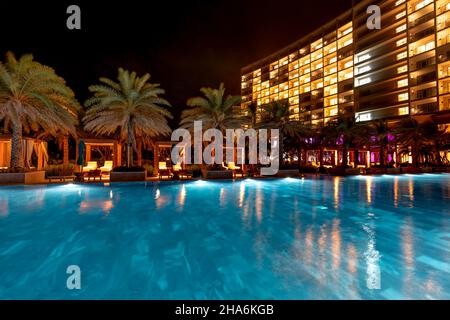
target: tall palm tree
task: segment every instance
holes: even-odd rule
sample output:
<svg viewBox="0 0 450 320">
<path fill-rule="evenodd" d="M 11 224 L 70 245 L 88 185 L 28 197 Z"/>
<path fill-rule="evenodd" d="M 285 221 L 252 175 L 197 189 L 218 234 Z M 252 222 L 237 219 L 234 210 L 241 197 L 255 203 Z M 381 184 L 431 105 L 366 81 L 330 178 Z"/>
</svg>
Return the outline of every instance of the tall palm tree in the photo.
<svg viewBox="0 0 450 320">
<path fill-rule="evenodd" d="M 165 108 L 170 106 L 169 102 L 159 96 L 166 92 L 156 84 L 149 83 L 150 77 L 148 73 L 139 78 L 135 72 L 130 72 L 119 67 L 118 70 L 117 82 L 104 77 L 100 78 L 101 84 L 89 86 L 89 89 L 94 95 L 84 103 L 88 109 L 83 120 L 86 130 L 97 134 L 114 135 L 118 135 L 122 142 L 127 142 L 127 165 L 129 168 L 132 164 L 132 150 L 137 151 L 137 141 L 147 143 L 156 137 L 170 134 L 171 130 L 166 119 L 173 117 L 170 112 Z"/>
<path fill-rule="evenodd" d="M 340 140 L 342 147 L 342 162 L 341 167 L 348 167 L 348 159 L 347 155 L 350 148 L 352 144 L 365 144 L 367 135 L 367 126 L 364 124 L 358 124 L 355 120 L 353 116 L 349 115 L 342 114 L 334 121 L 330 121 L 327 125 L 322 131 L 326 132 L 328 142 L 334 144 L 334 145 Z"/>
<path fill-rule="evenodd" d="M 266 106 L 261 115 L 261 119 L 257 126 L 262 128 L 275 129 L 279 129 L 279 141 L 280 155 L 282 155 L 281 160 L 284 160 L 284 145 L 287 138 L 294 139 L 299 142 L 312 133 L 308 128 L 301 125 L 299 121 L 290 119 L 290 110 L 288 102 L 284 101 L 274 101 Z"/>
<path fill-rule="evenodd" d="M 376 120 L 370 124 L 369 133 L 376 138 L 376 140 L 380 149 L 380 158 L 379 158 L 381 166 L 385 166 L 386 164 L 385 158 L 386 160 L 385 153 L 387 148 L 388 142 L 388 138 L 390 131 L 387 124 L 385 120 Z"/>
<path fill-rule="evenodd" d="M 411 117 L 402 120 L 395 132 L 397 136 L 398 142 L 403 145 L 404 148 L 400 152 L 405 154 L 409 153 L 408 146 L 412 147 L 411 148 L 412 160 L 414 167 L 419 167 L 419 162 L 420 154 L 424 152 L 427 154 L 431 144 L 432 146 L 437 135 L 437 127 L 434 123 L 430 121 L 420 123 L 415 119 Z"/>
<path fill-rule="evenodd" d="M 223 83 L 221 83 L 218 89 L 204 87 L 199 90 L 204 94 L 204 97 L 195 97 L 188 99 L 187 104 L 188 108 L 182 112 L 180 125 L 185 128 L 189 129 L 193 128 L 194 121 L 202 121 L 202 126 L 203 130 L 212 129 L 217 129 L 224 131 L 229 128 L 237 128 L 241 126 L 242 122 L 242 114 L 235 109 L 239 106 L 242 97 L 229 95 L 225 97 L 225 88 Z"/>
<path fill-rule="evenodd" d="M 11 163 L 11 167 L 24 167 L 22 144 L 22 133 L 27 132 L 35 132 L 42 131 L 51 136 L 75 134 L 75 126 L 78 122 L 77 113 L 81 108 L 73 92 L 66 84 L 63 78 L 59 77 L 52 68 L 36 62 L 31 54 L 26 54 L 17 59 L 12 52 L 7 52 L 4 63 L 0 63 L 0 121 L 4 121 L 4 127 L 12 130 Z"/>
</svg>

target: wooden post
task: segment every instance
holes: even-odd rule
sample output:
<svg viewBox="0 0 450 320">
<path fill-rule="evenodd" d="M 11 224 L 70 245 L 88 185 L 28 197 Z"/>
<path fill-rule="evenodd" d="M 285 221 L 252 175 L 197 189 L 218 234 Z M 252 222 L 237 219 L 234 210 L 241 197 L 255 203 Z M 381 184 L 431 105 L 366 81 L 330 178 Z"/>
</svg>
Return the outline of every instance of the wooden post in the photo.
<svg viewBox="0 0 450 320">
<path fill-rule="evenodd" d="M 122 167 L 122 145 L 119 143 L 117 143 L 117 152 L 116 159 L 117 163 L 116 165 L 120 167 L 121 165 Z"/>
<path fill-rule="evenodd" d="M 86 162 L 89 162 L 91 159 L 91 146 L 90 144 L 86 144 Z"/>
<path fill-rule="evenodd" d="M 69 139 L 66 135 L 63 139 L 63 164 L 65 165 L 69 164 Z"/>
<path fill-rule="evenodd" d="M 154 150 L 154 163 L 153 174 L 154 176 L 158 176 L 159 172 L 159 147 L 157 143 L 155 143 Z"/>
</svg>

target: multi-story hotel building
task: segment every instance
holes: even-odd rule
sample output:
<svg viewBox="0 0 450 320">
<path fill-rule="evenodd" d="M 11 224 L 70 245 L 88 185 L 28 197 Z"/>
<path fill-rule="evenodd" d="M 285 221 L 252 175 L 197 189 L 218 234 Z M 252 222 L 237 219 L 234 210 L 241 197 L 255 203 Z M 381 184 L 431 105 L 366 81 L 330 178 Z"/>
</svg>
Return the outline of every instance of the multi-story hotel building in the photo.
<svg viewBox="0 0 450 320">
<path fill-rule="evenodd" d="M 289 103 L 291 117 L 307 124 L 322 126 L 342 113 L 353 113 L 357 121 L 366 121 L 378 119 L 388 119 L 394 120 L 410 115 L 416 116 L 431 115 L 439 123 L 450 123 L 450 0 L 372 0 L 355 2 L 352 8 L 332 21 L 285 48 L 268 57 L 242 68 L 242 88 L 243 106 L 253 103 L 261 110 L 272 101 L 284 100 Z M 367 21 L 371 14 L 366 13 L 369 5 L 377 5 L 381 10 L 381 29 L 368 29 Z"/>
</svg>

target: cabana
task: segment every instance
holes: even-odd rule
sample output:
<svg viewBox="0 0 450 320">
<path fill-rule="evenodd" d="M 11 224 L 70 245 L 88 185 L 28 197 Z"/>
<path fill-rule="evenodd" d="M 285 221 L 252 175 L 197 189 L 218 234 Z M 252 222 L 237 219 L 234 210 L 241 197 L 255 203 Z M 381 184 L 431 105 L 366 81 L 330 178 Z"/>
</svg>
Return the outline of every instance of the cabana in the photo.
<svg viewBox="0 0 450 320">
<path fill-rule="evenodd" d="M 22 140 L 22 146 L 24 161 L 24 166 L 27 168 L 35 168 L 40 170 L 46 167 L 48 162 L 47 143 L 44 141 L 33 138 L 25 137 Z M 10 167 L 11 157 L 11 135 L 0 135 L 0 169 L 6 169 Z M 37 161 L 33 163 L 33 154 L 37 160 Z"/>
<path fill-rule="evenodd" d="M 171 168 L 167 168 L 168 164 L 171 164 L 171 152 L 174 145 L 178 144 L 178 142 L 172 141 L 159 141 L 155 143 L 154 148 L 154 159 L 153 174 L 154 176 L 158 176 L 160 167 L 165 171 L 165 170 L 169 170 Z M 159 162 L 163 162 L 167 165 L 165 166 L 161 163 Z"/>
<path fill-rule="evenodd" d="M 109 171 L 110 166 L 112 170 L 112 168 L 117 166 L 121 166 L 122 162 L 122 145 L 118 141 L 114 139 L 102 138 L 79 138 L 76 142 L 77 147 L 81 140 L 83 140 L 85 147 L 85 163 L 94 162 L 93 158 L 93 152 L 99 152 L 104 159 L 104 163 L 100 165 L 97 165 L 97 168 L 101 168 L 103 172 Z M 76 149 L 76 159 L 78 159 L 79 153 L 78 146 Z M 65 152 L 66 154 L 66 148 L 64 148 Z M 67 157 L 64 155 L 64 159 Z"/>
</svg>

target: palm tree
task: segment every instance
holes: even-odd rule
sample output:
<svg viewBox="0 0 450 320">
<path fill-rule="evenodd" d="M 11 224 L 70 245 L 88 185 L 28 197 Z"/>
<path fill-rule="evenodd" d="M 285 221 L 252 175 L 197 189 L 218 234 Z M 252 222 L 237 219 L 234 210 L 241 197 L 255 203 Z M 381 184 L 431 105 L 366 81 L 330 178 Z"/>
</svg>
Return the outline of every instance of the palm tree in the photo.
<svg viewBox="0 0 450 320">
<path fill-rule="evenodd" d="M 420 123 L 415 119 L 411 117 L 402 120 L 398 128 L 395 132 L 397 136 L 398 142 L 404 146 L 403 150 L 401 150 L 401 153 L 409 153 L 408 146 L 412 147 L 411 148 L 412 160 L 414 167 L 418 167 L 419 163 L 420 153 L 428 153 L 431 144 L 432 146 L 437 135 L 437 127 L 434 123 L 430 121 Z"/>
<path fill-rule="evenodd" d="M 353 116 L 346 115 L 342 114 L 334 121 L 330 121 L 327 125 L 323 130 L 327 136 L 326 140 L 330 143 L 335 145 L 340 139 L 342 146 L 342 162 L 341 167 L 348 167 L 348 159 L 347 155 L 350 148 L 352 144 L 365 144 L 367 135 L 367 126 L 363 124 L 358 124 L 355 120 Z"/>
<path fill-rule="evenodd" d="M 300 122 L 296 120 L 292 120 L 290 117 L 290 111 L 289 104 L 285 101 L 275 101 L 267 105 L 261 115 L 261 119 L 257 126 L 262 128 L 275 129 L 279 129 L 279 144 L 281 160 L 284 160 L 284 145 L 287 138 L 290 138 L 300 142 L 311 135 L 312 131 L 308 128 L 300 124 Z"/>
<path fill-rule="evenodd" d="M 199 90 L 204 94 L 204 97 L 195 97 L 188 99 L 187 104 L 189 109 L 183 111 L 181 115 L 181 120 L 180 125 L 185 128 L 193 130 L 194 121 L 202 121 L 202 126 L 203 130 L 214 129 L 218 129 L 223 132 L 229 128 L 239 128 L 242 124 L 242 113 L 235 110 L 241 101 L 241 97 L 229 95 L 225 98 L 225 88 L 223 83 L 221 83 L 218 89 L 204 87 Z"/>
<path fill-rule="evenodd" d="M 4 121 L 4 127 L 12 130 L 11 167 L 24 167 L 22 144 L 22 132 L 34 132 L 43 131 L 50 136 L 65 135 L 76 135 L 75 126 L 78 122 L 77 114 L 81 108 L 73 92 L 66 84 L 63 78 L 59 77 L 52 68 L 36 62 L 31 54 L 26 54 L 17 59 L 12 52 L 7 52 L 4 63 L 0 63 L 0 121 Z"/>
<path fill-rule="evenodd" d="M 250 126 L 250 128 L 256 128 L 257 124 L 257 113 L 258 111 L 257 104 L 252 102 L 253 103 L 248 104 L 246 108 L 243 111 L 243 118 L 246 120 L 244 121 L 246 125 Z"/>
<path fill-rule="evenodd" d="M 375 137 L 378 143 L 380 150 L 380 165 L 384 167 L 386 163 L 385 162 L 385 152 L 387 148 L 388 142 L 388 138 L 390 131 L 387 124 L 385 120 L 376 120 L 370 124 L 370 126 L 369 131 L 370 135 Z"/>
<path fill-rule="evenodd" d="M 117 82 L 104 77 L 100 78 L 101 84 L 89 86 L 89 89 L 94 95 L 84 103 L 88 109 L 83 120 L 86 130 L 101 135 L 106 135 L 117 134 L 122 141 L 127 143 L 127 165 L 129 168 L 132 164 L 132 149 L 137 151 L 137 141 L 147 143 L 156 137 L 170 134 L 171 130 L 168 124 L 167 119 L 172 117 L 171 113 L 165 108 L 170 106 L 169 102 L 158 96 L 166 92 L 156 84 L 149 83 L 150 77 L 148 73 L 139 78 L 136 73 L 119 68 L 118 73 Z"/>
</svg>

